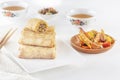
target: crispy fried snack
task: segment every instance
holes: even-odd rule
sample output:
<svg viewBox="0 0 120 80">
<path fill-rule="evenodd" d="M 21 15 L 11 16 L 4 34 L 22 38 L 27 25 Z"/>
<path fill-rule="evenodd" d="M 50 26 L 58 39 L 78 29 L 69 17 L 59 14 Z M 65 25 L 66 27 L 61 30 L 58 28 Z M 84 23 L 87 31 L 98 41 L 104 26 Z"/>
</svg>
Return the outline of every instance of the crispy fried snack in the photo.
<svg viewBox="0 0 120 80">
<path fill-rule="evenodd" d="M 99 31 L 94 39 L 94 42 L 97 43 L 101 40 L 100 39 L 101 33 Z"/>
<path fill-rule="evenodd" d="M 32 30 L 39 33 L 41 32 L 45 32 L 46 31 L 48 26 L 46 22 L 43 20 L 35 18 L 33 18 L 29 20 L 26 26 L 28 28 L 31 30 Z"/>
<path fill-rule="evenodd" d="M 24 28 L 21 33 L 21 38 L 20 36 L 19 43 L 21 44 L 35 46 L 49 47 L 51 47 L 55 46 L 55 34 L 56 36 L 54 29 L 54 27 L 48 27 L 47 31 L 43 33 L 37 33 L 27 28 Z"/>
<path fill-rule="evenodd" d="M 80 29 L 80 33 L 79 36 L 80 40 L 86 44 L 90 49 L 97 49 L 101 48 L 101 46 L 93 42 L 84 34 L 86 32 L 82 30 L 84 29 Z"/>
<path fill-rule="evenodd" d="M 43 47 L 34 46 L 24 45 L 21 44 L 19 50 L 20 48 L 20 52 L 19 56 L 20 58 L 31 59 L 54 59 L 56 56 L 56 47 L 55 46 L 51 48 Z"/>
<path fill-rule="evenodd" d="M 105 36 L 104 30 L 102 29 L 101 30 L 101 34 L 100 39 L 103 43 L 104 42 L 106 41 Z"/>
<path fill-rule="evenodd" d="M 80 45 L 82 48 L 91 49 L 97 49 L 109 47 L 114 41 L 113 38 L 106 34 L 105 34 L 103 29 L 101 29 L 101 32 L 96 32 L 98 31 L 93 30 L 86 32 L 81 28 L 80 29 L 80 33 L 78 35 L 77 41 L 81 41 L 77 43 L 80 43 Z"/>
</svg>

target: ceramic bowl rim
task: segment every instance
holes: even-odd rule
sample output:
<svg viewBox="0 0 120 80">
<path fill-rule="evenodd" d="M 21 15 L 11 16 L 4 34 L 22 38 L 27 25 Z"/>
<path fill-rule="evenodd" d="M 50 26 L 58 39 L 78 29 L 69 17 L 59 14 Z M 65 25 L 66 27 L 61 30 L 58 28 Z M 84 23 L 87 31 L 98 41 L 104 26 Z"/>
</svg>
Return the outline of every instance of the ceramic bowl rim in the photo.
<svg viewBox="0 0 120 80">
<path fill-rule="evenodd" d="M 19 1 L 15 0 L 14 1 L 6 1 L 1 3 L 0 5 L 0 9 L 4 11 L 19 12 L 22 11 L 27 10 L 29 6 L 27 5 L 29 4 L 23 1 Z M 4 10 L 3 8 L 5 4 L 11 5 L 10 4 L 13 2 L 13 4 L 16 3 L 15 6 L 17 6 L 19 4 L 21 6 L 25 8 L 21 10 L 11 11 L 13 10 Z M 21 4 L 22 4 L 23 5 L 21 5 Z"/>
<path fill-rule="evenodd" d="M 86 20 L 95 19 L 96 17 L 96 11 L 91 9 L 83 8 L 78 8 L 74 9 L 70 10 L 71 11 L 67 14 L 67 18 L 77 20 Z M 74 14 L 79 14 L 79 13 L 91 15 L 93 16 L 89 18 L 76 18 L 71 16 Z"/>
</svg>

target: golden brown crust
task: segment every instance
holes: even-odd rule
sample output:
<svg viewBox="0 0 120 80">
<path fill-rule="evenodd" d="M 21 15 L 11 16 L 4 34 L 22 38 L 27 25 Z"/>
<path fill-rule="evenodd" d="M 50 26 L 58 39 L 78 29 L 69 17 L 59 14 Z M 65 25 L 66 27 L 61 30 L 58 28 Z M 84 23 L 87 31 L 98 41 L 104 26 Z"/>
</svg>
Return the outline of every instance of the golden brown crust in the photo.
<svg viewBox="0 0 120 80">
<path fill-rule="evenodd" d="M 19 43 L 22 44 L 36 46 L 48 47 L 52 47 L 55 46 L 55 35 L 54 28 L 53 27 L 49 27 L 47 31 L 48 32 L 41 33 L 37 33 L 28 29 L 29 28 L 24 28 L 21 34 L 21 36 L 19 40 Z"/>
<path fill-rule="evenodd" d="M 20 52 L 19 56 L 20 58 L 31 59 L 54 59 L 56 55 L 56 48 L 55 47 L 49 48 L 47 48 L 43 47 L 45 48 L 41 47 L 32 46 L 24 45 L 20 45 Z"/>
<path fill-rule="evenodd" d="M 31 30 L 32 30 L 39 33 L 40 32 L 45 32 L 46 31 L 48 27 L 47 23 L 43 20 L 35 18 L 33 18 L 29 20 L 26 26 L 28 28 Z"/>
<path fill-rule="evenodd" d="M 20 39 L 19 40 L 20 47 L 19 48 L 20 53 L 19 56 L 20 58 L 29 59 L 54 59 L 56 56 L 56 50 L 55 41 L 56 43 L 55 38 L 55 36 L 56 34 L 54 30 L 54 27 L 50 27 L 50 26 L 48 27 L 47 23 L 44 21 L 40 19 L 34 18 L 33 18 L 29 20 L 28 23 L 24 29 L 22 30 Z"/>
</svg>

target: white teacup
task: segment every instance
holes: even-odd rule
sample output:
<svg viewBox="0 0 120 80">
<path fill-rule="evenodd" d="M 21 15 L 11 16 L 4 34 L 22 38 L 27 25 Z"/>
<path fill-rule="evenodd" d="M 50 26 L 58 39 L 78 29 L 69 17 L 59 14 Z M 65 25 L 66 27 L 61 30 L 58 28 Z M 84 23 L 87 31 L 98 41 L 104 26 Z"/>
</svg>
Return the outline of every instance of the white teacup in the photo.
<svg viewBox="0 0 120 80">
<path fill-rule="evenodd" d="M 27 12 L 28 6 L 28 4 L 22 1 L 6 1 L 8 2 L 4 2 L 0 4 L 0 13 L 3 17 L 12 18 L 16 18 L 24 16 Z M 4 9 L 7 7 L 13 7 L 11 6 L 16 7 L 14 6 L 21 7 L 24 9 L 15 10 L 11 10 L 10 8 L 8 9 Z"/>
<path fill-rule="evenodd" d="M 96 16 L 95 18 L 96 12 L 94 11 L 89 9 L 79 8 L 78 9 L 74 9 L 72 10 L 68 13 L 67 18 L 68 18 L 72 25 L 83 26 L 87 26 L 95 22 L 96 20 Z M 90 17 L 73 17 L 73 15 L 80 15 L 78 14 L 83 14 L 88 16 Z"/>
</svg>

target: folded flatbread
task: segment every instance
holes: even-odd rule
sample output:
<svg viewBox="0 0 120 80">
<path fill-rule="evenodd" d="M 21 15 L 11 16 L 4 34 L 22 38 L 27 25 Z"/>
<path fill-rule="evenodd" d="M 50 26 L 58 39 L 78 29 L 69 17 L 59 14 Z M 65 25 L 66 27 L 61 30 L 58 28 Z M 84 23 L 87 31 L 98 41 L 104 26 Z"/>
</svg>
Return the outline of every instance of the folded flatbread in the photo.
<svg viewBox="0 0 120 80">
<path fill-rule="evenodd" d="M 29 20 L 26 26 L 28 28 L 34 31 L 39 33 L 40 32 L 45 32 L 46 31 L 48 26 L 46 22 L 43 20 L 35 18 L 33 18 Z"/>
<path fill-rule="evenodd" d="M 30 59 L 54 59 L 56 55 L 56 50 L 55 46 L 51 48 L 41 47 L 32 46 L 24 45 L 20 45 L 20 49 L 19 47 L 20 51 L 19 57 L 21 58 Z"/>
<path fill-rule="evenodd" d="M 38 46 L 47 47 L 51 47 L 55 46 L 55 36 L 54 27 L 48 27 L 47 31 L 43 33 L 37 33 L 27 28 L 24 28 L 22 32 L 21 31 L 21 36 L 19 40 L 19 43 L 22 44 L 27 45 Z"/>
</svg>

